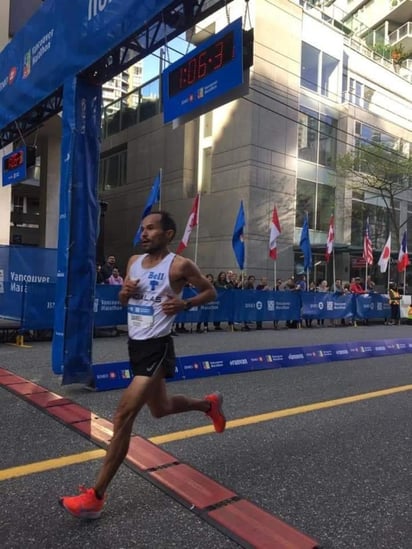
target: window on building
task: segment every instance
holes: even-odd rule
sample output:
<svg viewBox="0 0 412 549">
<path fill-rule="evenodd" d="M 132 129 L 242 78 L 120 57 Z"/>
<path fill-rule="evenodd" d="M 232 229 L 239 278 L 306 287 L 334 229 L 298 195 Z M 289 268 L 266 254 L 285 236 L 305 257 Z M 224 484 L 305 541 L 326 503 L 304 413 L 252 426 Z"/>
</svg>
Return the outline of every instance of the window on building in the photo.
<svg viewBox="0 0 412 549">
<path fill-rule="evenodd" d="M 320 56 L 321 52 L 316 48 L 302 41 L 302 50 L 301 73 L 301 85 L 306 88 L 315 92 L 319 91 L 318 90 L 318 79 L 320 60 Z"/>
<path fill-rule="evenodd" d="M 351 235 L 351 245 L 362 247 L 366 222 L 369 218 L 370 236 L 374 250 L 381 251 L 387 239 L 389 232 L 395 233 L 395 227 L 390 217 L 390 213 L 385 203 L 380 199 L 375 196 L 369 198 L 364 192 L 353 193 L 352 200 Z M 396 222 L 399 227 L 400 211 L 400 205 L 399 201 L 395 201 L 395 210 Z"/>
<path fill-rule="evenodd" d="M 336 97 L 338 89 L 338 72 L 339 60 L 323 52 L 322 55 L 321 85 L 321 94 L 327 97 Z"/>
<path fill-rule="evenodd" d="M 298 157 L 303 160 L 316 163 L 334 169 L 336 161 L 337 120 L 329 116 L 323 114 L 319 115 L 313 111 L 302 107 L 299 114 L 298 137 Z"/>
<path fill-rule="evenodd" d="M 126 184 L 127 180 L 127 149 L 124 149 L 111 154 L 108 154 L 101 158 L 100 162 L 99 183 L 99 190 L 102 192 L 116 188 Z"/>
<path fill-rule="evenodd" d="M 327 97 L 336 98 L 338 93 L 339 60 L 305 42 L 302 42 L 301 65 L 301 85 L 305 88 Z"/>
<path fill-rule="evenodd" d="M 352 104 L 360 107 L 364 109 L 369 110 L 371 104 L 375 94 L 375 90 L 367 85 L 353 78 L 349 78 L 349 88 L 345 91 L 346 97 L 346 101 Z"/>
<path fill-rule="evenodd" d="M 389 134 L 385 133 L 378 129 L 367 125 L 358 121 L 355 121 L 355 147 L 357 151 L 362 146 L 375 143 L 381 145 L 389 150 L 397 151 L 398 154 L 402 154 L 408 157 L 411 147 L 409 143 Z M 354 166 L 356 170 L 368 173 L 368 167 L 364 164 L 361 165 L 361 160 L 359 155 Z"/>
<path fill-rule="evenodd" d="M 297 183 L 296 206 L 296 218 L 295 223 L 297 227 L 302 227 L 305 212 L 307 212 L 309 217 L 309 223 L 310 229 L 328 232 L 330 217 L 334 210 L 335 202 L 335 190 L 332 186 L 311 181 L 303 180 L 299 179 Z"/>
</svg>

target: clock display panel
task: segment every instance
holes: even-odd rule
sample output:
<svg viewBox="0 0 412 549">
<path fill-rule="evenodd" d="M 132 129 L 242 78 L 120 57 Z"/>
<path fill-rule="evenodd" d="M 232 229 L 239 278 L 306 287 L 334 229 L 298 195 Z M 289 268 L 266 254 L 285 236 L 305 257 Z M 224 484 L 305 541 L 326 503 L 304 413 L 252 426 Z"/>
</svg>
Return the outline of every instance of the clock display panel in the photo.
<svg viewBox="0 0 412 549">
<path fill-rule="evenodd" d="M 184 116 L 196 116 L 196 113 L 206 109 L 208 105 L 217 105 L 224 103 L 230 94 L 233 100 L 234 90 L 243 84 L 243 40 L 242 19 L 240 18 L 229 25 L 203 42 L 196 48 L 164 70 L 162 76 L 163 116 L 165 124 L 166 123 Z"/>
<path fill-rule="evenodd" d="M 24 152 L 22 149 L 11 154 L 4 158 L 4 171 L 14 170 L 15 169 L 19 167 L 23 164 L 25 160 L 24 156 Z"/>
<path fill-rule="evenodd" d="M 172 97 L 223 67 L 228 63 L 232 61 L 235 55 L 234 44 L 234 32 L 230 31 L 217 41 L 199 53 L 194 56 L 174 70 L 169 73 L 169 96 Z"/>
<path fill-rule="evenodd" d="M 26 147 L 24 146 L 4 156 L 2 160 L 2 185 L 4 186 L 20 182 L 26 179 L 27 174 L 26 157 Z"/>
</svg>

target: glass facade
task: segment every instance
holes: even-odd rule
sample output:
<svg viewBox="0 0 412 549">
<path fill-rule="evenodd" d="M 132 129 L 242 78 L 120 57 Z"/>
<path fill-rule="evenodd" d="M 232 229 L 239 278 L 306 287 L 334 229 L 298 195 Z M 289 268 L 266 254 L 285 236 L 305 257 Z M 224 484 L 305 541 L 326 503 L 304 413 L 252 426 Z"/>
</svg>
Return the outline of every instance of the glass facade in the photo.
<svg viewBox="0 0 412 549">
<path fill-rule="evenodd" d="M 161 109 L 160 104 L 160 79 L 156 78 L 151 80 L 132 92 L 109 104 L 103 109 L 102 122 L 102 128 L 103 138 L 106 138 L 141 122 L 159 113 Z"/>
<path fill-rule="evenodd" d="M 314 92 L 333 99 L 338 98 L 338 92 L 339 60 L 305 42 L 302 42 L 302 47 L 301 82 L 301 86 Z"/>
<path fill-rule="evenodd" d="M 328 232 L 330 217 L 335 208 L 335 190 L 332 186 L 314 182 L 298 179 L 297 183 L 296 204 L 296 226 L 301 227 L 303 223 L 304 212 L 308 212 L 310 229 Z"/>
<path fill-rule="evenodd" d="M 101 192 L 111 190 L 126 184 L 127 180 L 127 148 L 116 152 L 112 152 L 101 158 L 99 174 L 99 191 Z"/>
<path fill-rule="evenodd" d="M 337 124 L 337 120 L 329 116 L 323 114 L 319 114 L 302 106 L 299 115 L 298 142 L 298 158 L 330 168 L 334 169 L 336 165 Z"/>
</svg>

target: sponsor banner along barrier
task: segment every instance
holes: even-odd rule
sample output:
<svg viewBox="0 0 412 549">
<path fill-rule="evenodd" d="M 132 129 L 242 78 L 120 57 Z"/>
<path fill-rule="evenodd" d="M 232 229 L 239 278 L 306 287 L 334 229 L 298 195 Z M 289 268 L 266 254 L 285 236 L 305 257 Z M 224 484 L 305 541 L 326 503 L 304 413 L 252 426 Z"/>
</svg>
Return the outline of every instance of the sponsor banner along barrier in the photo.
<svg viewBox="0 0 412 549">
<path fill-rule="evenodd" d="M 390 317 L 390 307 L 387 296 L 379 294 L 351 295 L 343 296 L 331 293 L 318 294 L 309 292 L 265 292 L 249 290 L 230 290 L 219 292 L 217 300 L 212 302 L 179 314 L 176 318 L 176 322 L 192 323 L 221 321 L 242 322 L 297 320 L 301 318 L 326 319 L 336 319 L 347 318 L 383 320 Z M 0 283 L 0 317 L 20 321 L 23 330 L 53 329 L 56 285 L 51 283 L 33 282 L 27 283 L 23 280 L 33 280 L 33 276 L 29 277 L 19 274 L 19 281 L 5 282 Z M 127 323 L 126 309 L 120 305 L 118 298 L 119 286 L 97 285 L 95 289 L 94 306 L 94 327 L 123 325 Z M 401 318 L 412 319 L 411 296 L 403 296 L 401 306 Z M 184 297 L 189 298 L 194 292 L 190 289 L 184 292 Z M 40 281 L 48 278 L 44 275 L 35 275 Z"/>
<path fill-rule="evenodd" d="M 177 381 L 203 377 L 296 366 L 303 366 L 348 360 L 384 356 L 397 354 L 412 353 L 412 339 L 390 339 L 379 341 L 344 342 L 335 344 L 325 344 L 286 348 L 278 348 L 210 354 L 177 357 L 175 377 L 169 381 Z M 133 377 L 128 362 L 117 362 L 119 363 L 96 364 L 92 366 L 92 371 L 96 390 L 100 391 L 123 388 L 127 387 Z"/>
</svg>

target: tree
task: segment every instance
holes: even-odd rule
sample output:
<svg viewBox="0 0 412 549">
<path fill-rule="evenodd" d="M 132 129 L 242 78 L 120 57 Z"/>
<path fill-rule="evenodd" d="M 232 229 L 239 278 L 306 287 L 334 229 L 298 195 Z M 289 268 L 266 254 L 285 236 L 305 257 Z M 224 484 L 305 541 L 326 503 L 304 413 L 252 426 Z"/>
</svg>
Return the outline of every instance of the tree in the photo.
<svg viewBox="0 0 412 549">
<path fill-rule="evenodd" d="M 402 198 L 401 194 L 412 188 L 412 159 L 405 155 L 399 148 L 394 149 L 377 142 L 365 142 L 357 145 L 354 150 L 337 158 L 337 174 L 349 178 L 351 189 L 367 191 L 373 195 L 381 198 L 385 205 L 394 234 L 395 244 L 399 247 L 399 238 L 400 226 L 397 213 L 396 201 Z"/>
</svg>

